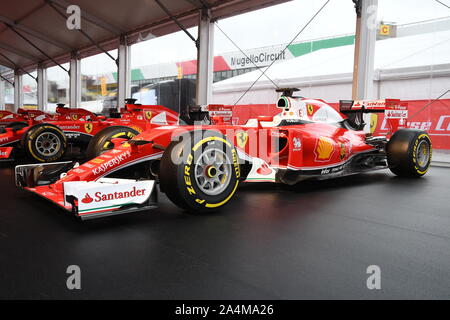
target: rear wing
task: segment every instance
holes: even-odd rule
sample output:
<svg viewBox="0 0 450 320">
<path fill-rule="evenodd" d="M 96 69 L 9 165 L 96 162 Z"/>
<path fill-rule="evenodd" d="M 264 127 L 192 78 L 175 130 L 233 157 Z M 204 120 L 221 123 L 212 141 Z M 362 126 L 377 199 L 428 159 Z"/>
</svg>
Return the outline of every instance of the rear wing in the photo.
<svg viewBox="0 0 450 320">
<path fill-rule="evenodd" d="M 353 123 L 358 129 L 363 130 L 366 126 L 364 119 L 363 114 L 378 113 L 384 113 L 386 121 L 390 129 L 388 133 L 392 133 L 396 131 L 400 128 L 406 128 L 408 116 L 408 106 L 406 102 L 403 102 L 399 99 L 384 99 L 382 100 L 341 100 L 339 111 L 348 117 L 349 121 Z"/>
<path fill-rule="evenodd" d="M 232 119 L 233 115 L 233 106 L 229 105 L 210 104 L 207 108 L 212 124 L 225 124 L 232 125 L 233 123 Z"/>
</svg>

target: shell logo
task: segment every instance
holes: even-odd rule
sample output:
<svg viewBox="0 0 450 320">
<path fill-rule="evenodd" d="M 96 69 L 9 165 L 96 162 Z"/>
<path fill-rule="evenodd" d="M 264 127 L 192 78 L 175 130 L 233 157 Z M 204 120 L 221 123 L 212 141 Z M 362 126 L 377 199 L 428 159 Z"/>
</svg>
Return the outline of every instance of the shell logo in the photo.
<svg viewBox="0 0 450 320">
<path fill-rule="evenodd" d="M 315 150 L 316 160 L 319 161 L 326 161 L 330 160 L 332 153 L 333 155 L 334 148 L 333 141 L 331 138 L 325 137 L 320 137 L 317 141 Z"/>
</svg>

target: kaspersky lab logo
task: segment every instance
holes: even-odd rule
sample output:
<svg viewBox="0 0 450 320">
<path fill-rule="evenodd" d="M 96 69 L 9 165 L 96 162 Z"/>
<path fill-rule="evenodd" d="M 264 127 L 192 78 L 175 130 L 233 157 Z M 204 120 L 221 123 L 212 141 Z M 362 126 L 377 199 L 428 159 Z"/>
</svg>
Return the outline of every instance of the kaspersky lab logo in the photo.
<svg viewBox="0 0 450 320">
<path fill-rule="evenodd" d="M 84 197 L 81 201 L 82 203 L 87 204 L 94 202 L 99 202 L 124 199 L 135 197 L 144 196 L 145 194 L 146 189 L 136 189 L 136 187 L 134 187 L 129 191 L 120 191 L 109 193 L 95 192 L 94 197 L 94 198 L 89 195 L 89 193 L 86 193 Z"/>
</svg>

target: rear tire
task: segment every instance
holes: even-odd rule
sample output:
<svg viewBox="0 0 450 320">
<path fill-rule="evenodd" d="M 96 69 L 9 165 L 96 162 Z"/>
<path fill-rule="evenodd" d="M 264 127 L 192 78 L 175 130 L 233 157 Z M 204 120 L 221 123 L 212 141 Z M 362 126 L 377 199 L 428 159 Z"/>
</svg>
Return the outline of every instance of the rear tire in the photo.
<svg viewBox="0 0 450 320">
<path fill-rule="evenodd" d="M 136 136 L 140 133 L 138 131 L 132 128 L 124 126 L 111 126 L 103 129 L 94 136 L 90 141 L 86 151 L 86 159 L 89 160 L 94 158 L 109 150 L 113 149 L 115 146 L 111 139 L 121 138 L 120 139 L 130 140 Z"/>
<path fill-rule="evenodd" d="M 22 148 L 28 157 L 39 162 L 52 162 L 60 160 L 65 154 L 67 147 L 67 138 L 61 129 L 54 125 L 44 123 L 32 126 L 25 134 L 22 139 Z"/>
<path fill-rule="evenodd" d="M 427 133 L 423 131 L 411 129 L 402 129 L 394 133 L 394 134 L 389 141 L 386 148 L 389 167 L 394 174 L 404 177 L 422 177 L 427 171 L 431 162 L 432 154 L 432 147 L 431 140 Z"/>
<path fill-rule="evenodd" d="M 171 142 L 163 154 L 160 165 L 159 178 L 161 191 L 165 193 L 171 201 L 180 207 L 193 213 L 206 213 L 218 209 L 228 203 L 234 194 L 239 184 L 240 170 L 236 149 L 222 134 L 210 131 L 190 132 L 182 136 L 180 140 Z"/>
</svg>

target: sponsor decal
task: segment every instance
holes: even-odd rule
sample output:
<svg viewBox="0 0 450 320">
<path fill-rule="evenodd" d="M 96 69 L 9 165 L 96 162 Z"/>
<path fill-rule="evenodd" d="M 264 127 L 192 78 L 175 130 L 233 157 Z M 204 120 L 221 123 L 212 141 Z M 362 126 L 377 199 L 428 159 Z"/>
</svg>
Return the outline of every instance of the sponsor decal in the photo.
<svg viewBox="0 0 450 320">
<path fill-rule="evenodd" d="M 143 129 L 141 127 L 137 126 L 131 126 L 129 127 L 135 130 L 140 133 L 144 132 L 143 131 Z"/>
<path fill-rule="evenodd" d="M 80 137 L 82 135 L 79 133 L 74 133 L 68 132 L 64 134 L 68 137 L 66 138 L 72 139 L 76 139 Z"/>
<path fill-rule="evenodd" d="M 370 126 L 370 133 L 373 134 L 377 126 L 378 120 L 378 115 L 374 113 L 372 115 L 371 113 Z"/>
<path fill-rule="evenodd" d="M 347 149 L 344 143 L 340 143 L 340 148 L 339 152 L 340 160 L 343 160 L 347 155 Z"/>
<path fill-rule="evenodd" d="M 281 136 L 281 132 L 277 130 L 274 130 L 270 131 L 271 138 L 272 137 L 280 138 L 279 137 Z"/>
<path fill-rule="evenodd" d="M 316 161 L 329 161 L 334 150 L 333 140 L 327 137 L 321 137 L 316 141 L 316 146 L 314 152 L 316 156 Z"/>
<path fill-rule="evenodd" d="M 88 162 L 84 164 L 83 163 L 83 167 L 90 168 L 91 169 L 95 167 L 95 165 L 91 164 Z"/>
<path fill-rule="evenodd" d="M 388 119 L 407 119 L 408 117 L 408 110 L 396 110 L 389 109 L 385 110 L 385 118 Z"/>
<path fill-rule="evenodd" d="M 425 131 L 438 131 L 443 132 L 450 131 L 450 115 L 441 115 L 435 124 L 436 125 L 433 125 L 433 121 L 408 121 L 408 123 L 407 127 L 410 128 L 417 129 Z M 390 130 L 387 126 L 387 121 L 385 117 L 380 127 L 380 130 L 383 131 Z M 433 133 L 430 134 L 433 135 Z"/>
<path fill-rule="evenodd" d="M 74 181 L 64 183 L 64 199 L 71 195 L 78 199 L 78 215 L 82 216 L 88 214 L 113 211 L 125 205 L 132 204 L 141 204 L 147 201 L 153 189 L 155 182 L 150 180 L 137 181 L 122 179 L 99 179 L 99 182 L 78 182 Z M 66 202 L 64 204 L 66 207 L 70 204 Z"/>
<path fill-rule="evenodd" d="M 300 151 L 302 147 L 302 143 L 300 138 L 296 137 L 294 137 L 293 140 L 293 144 L 294 146 L 293 151 Z"/>
<path fill-rule="evenodd" d="M 145 194 L 146 189 L 138 189 L 134 186 L 131 190 L 127 191 L 119 191 L 108 193 L 103 193 L 100 191 L 94 193 L 94 198 L 93 198 L 88 194 L 90 193 L 86 193 L 85 197 L 81 200 L 83 203 L 88 204 L 93 202 L 97 202 L 109 201 L 113 200 L 124 199 L 132 197 L 144 196 Z"/>
<path fill-rule="evenodd" d="M 87 192 L 85 196 L 81 201 L 81 202 L 85 204 L 89 204 L 89 203 L 93 202 L 93 198 L 91 197 L 90 196 Z"/>
<path fill-rule="evenodd" d="M 238 147 L 242 149 L 245 148 L 246 145 L 248 141 L 248 133 L 245 131 L 237 131 L 236 134 L 237 143 Z"/>
<path fill-rule="evenodd" d="M 331 174 L 340 172 L 341 171 L 344 169 L 344 165 L 341 165 L 336 167 L 330 168 L 325 168 L 321 170 L 320 174 L 323 175 Z"/>
<path fill-rule="evenodd" d="M 250 66 L 254 67 L 255 64 L 259 66 L 260 65 L 265 65 L 277 60 L 286 60 L 286 51 L 274 52 L 268 51 L 254 54 L 251 54 L 247 57 L 243 56 L 235 57 L 230 58 L 231 67 L 233 68 L 237 67 L 244 68 Z"/>
<path fill-rule="evenodd" d="M 273 172 L 272 171 L 266 163 L 263 163 L 260 168 L 258 168 L 256 172 L 258 173 L 256 174 L 263 175 L 269 175 Z"/>
<path fill-rule="evenodd" d="M 356 109 L 360 109 L 363 106 L 367 108 L 378 109 L 384 109 L 386 106 L 386 100 L 379 100 L 367 101 L 361 100 L 357 100 L 353 102 L 352 108 Z"/>
<path fill-rule="evenodd" d="M 131 157 L 131 152 L 128 150 L 106 162 L 97 167 L 98 168 L 93 169 L 93 173 L 94 175 L 98 175 L 105 172 L 110 168 L 114 167 L 118 165 L 128 158 Z M 103 162 L 105 161 L 101 159 L 93 159 L 95 160 L 100 160 Z M 93 161 L 92 159 L 91 162 Z"/>
<path fill-rule="evenodd" d="M 435 130 L 438 131 L 450 131 L 450 115 L 443 115 L 445 116 L 441 116 L 438 121 Z"/>
<path fill-rule="evenodd" d="M 2 119 L 4 115 L 2 114 L 4 113 L 0 113 L 0 119 Z"/>
<path fill-rule="evenodd" d="M 352 144 L 350 141 L 346 141 L 344 142 L 340 142 L 339 145 L 339 156 L 340 160 L 343 160 L 349 157 L 352 151 Z"/>
<path fill-rule="evenodd" d="M 0 158 L 5 159 L 9 158 L 13 149 L 12 147 L 3 147 L 5 148 L 0 148 Z"/>
<path fill-rule="evenodd" d="M 314 110 L 314 109 L 313 105 L 309 104 L 307 106 L 307 111 L 309 116 L 311 116 L 313 114 Z"/>
<path fill-rule="evenodd" d="M 72 170 L 73 172 L 81 174 L 85 172 L 85 170 L 83 170 L 80 168 L 76 168 Z"/>
<path fill-rule="evenodd" d="M 88 133 L 88 134 L 92 132 L 94 125 L 91 123 L 89 122 L 85 124 L 84 127 L 86 133 Z"/>
<path fill-rule="evenodd" d="M 60 129 L 65 130 L 80 130 L 80 126 L 76 125 L 71 125 L 69 126 L 59 126 Z"/>
<path fill-rule="evenodd" d="M 145 117 L 147 120 L 151 120 L 152 116 L 152 112 L 150 111 L 145 111 L 144 113 Z"/>
<path fill-rule="evenodd" d="M 96 159 L 93 159 L 90 161 L 91 163 L 100 164 L 104 162 L 104 160 L 99 158 L 94 158 Z"/>
</svg>

